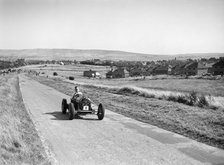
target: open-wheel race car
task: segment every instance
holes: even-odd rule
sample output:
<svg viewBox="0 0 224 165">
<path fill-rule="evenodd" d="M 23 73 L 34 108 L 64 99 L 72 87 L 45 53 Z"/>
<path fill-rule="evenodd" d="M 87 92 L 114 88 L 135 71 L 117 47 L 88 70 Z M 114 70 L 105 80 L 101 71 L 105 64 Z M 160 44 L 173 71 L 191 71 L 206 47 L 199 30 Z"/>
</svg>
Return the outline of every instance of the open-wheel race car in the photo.
<svg viewBox="0 0 224 165">
<path fill-rule="evenodd" d="M 100 103 L 97 110 L 96 110 L 92 108 L 92 104 L 91 100 L 86 97 L 83 97 L 79 100 L 75 99 L 71 99 L 71 101 L 68 105 L 66 98 L 62 99 L 62 103 L 61 107 L 62 111 L 62 114 L 66 114 L 66 113 L 68 109 L 69 119 L 72 120 L 76 117 L 76 116 L 89 114 L 93 114 L 97 115 L 99 120 L 103 120 L 105 114 L 105 110 L 102 104 Z"/>
</svg>

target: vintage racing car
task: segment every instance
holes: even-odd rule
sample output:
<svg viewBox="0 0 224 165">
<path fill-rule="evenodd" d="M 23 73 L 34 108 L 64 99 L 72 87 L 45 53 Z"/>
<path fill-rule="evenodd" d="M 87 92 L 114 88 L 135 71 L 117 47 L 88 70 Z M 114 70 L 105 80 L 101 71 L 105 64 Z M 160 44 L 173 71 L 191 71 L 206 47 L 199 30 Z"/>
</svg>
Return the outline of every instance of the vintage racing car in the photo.
<svg viewBox="0 0 224 165">
<path fill-rule="evenodd" d="M 66 113 L 68 109 L 69 119 L 72 120 L 73 120 L 75 116 L 82 115 L 91 114 L 95 114 L 97 115 L 99 120 L 103 120 L 105 114 L 105 110 L 102 104 L 100 103 L 97 110 L 93 109 L 92 107 L 92 103 L 90 99 L 84 96 L 79 100 L 75 99 L 71 99 L 71 102 L 68 104 L 66 99 L 64 98 L 63 97 L 61 106 L 62 114 L 66 114 Z"/>
</svg>

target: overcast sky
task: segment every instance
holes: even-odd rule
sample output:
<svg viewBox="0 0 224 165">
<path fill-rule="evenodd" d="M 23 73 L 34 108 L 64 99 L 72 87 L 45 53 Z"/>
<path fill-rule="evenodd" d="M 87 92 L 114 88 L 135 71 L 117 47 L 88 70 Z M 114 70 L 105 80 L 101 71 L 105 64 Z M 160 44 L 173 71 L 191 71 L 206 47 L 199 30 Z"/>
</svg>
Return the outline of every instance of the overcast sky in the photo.
<svg viewBox="0 0 224 165">
<path fill-rule="evenodd" d="M 160 54 L 195 53 L 224 52 L 224 0 L 0 0 L 0 49 L 16 49 L 39 48 L 61 48 L 84 49 L 100 49 L 119 50 L 135 52 Z"/>
</svg>

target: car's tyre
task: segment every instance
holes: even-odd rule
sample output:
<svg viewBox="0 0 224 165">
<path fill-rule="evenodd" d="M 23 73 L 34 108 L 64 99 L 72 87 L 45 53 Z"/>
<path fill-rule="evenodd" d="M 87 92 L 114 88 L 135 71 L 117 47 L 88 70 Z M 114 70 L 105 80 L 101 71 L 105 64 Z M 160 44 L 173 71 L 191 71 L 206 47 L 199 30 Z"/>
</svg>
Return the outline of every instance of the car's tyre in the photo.
<svg viewBox="0 0 224 165">
<path fill-rule="evenodd" d="M 66 112 L 68 108 L 67 100 L 65 99 L 63 99 L 62 102 L 61 106 L 62 114 L 66 114 Z"/>
<path fill-rule="evenodd" d="M 102 104 L 99 104 L 98 108 L 98 112 L 97 115 L 99 120 L 103 120 L 105 114 L 105 110 Z"/>
<path fill-rule="evenodd" d="M 69 106 L 69 120 L 73 120 L 75 111 L 73 103 L 71 103 L 67 106 Z"/>
</svg>

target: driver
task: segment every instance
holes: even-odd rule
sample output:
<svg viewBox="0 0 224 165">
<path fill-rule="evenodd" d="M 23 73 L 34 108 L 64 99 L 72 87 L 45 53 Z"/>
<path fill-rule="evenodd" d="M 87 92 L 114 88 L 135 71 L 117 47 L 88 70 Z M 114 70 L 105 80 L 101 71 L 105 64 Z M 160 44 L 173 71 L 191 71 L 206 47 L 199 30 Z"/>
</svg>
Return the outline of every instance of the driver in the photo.
<svg viewBox="0 0 224 165">
<path fill-rule="evenodd" d="M 83 96 L 82 91 L 81 93 L 78 87 L 79 86 L 75 86 L 75 92 L 72 97 L 73 100 L 77 102 L 79 102 L 82 98 Z"/>
<path fill-rule="evenodd" d="M 78 87 L 79 86 L 75 86 L 75 91 L 73 95 L 72 96 L 71 100 L 74 104 L 75 110 L 78 110 L 79 108 L 79 104 L 83 97 L 83 93 L 81 92 L 80 91 Z M 76 116 L 74 117 L 79 118 L 79 115 L 77 114 L 74 115 Z"/>
</svg>

